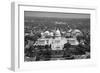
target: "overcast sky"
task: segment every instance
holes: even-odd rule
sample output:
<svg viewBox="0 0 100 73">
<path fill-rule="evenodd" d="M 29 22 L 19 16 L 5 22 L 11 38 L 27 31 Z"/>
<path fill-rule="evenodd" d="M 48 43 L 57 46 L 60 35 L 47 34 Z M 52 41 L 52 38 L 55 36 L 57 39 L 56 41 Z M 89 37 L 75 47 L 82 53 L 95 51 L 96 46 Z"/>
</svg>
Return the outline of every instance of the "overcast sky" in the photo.
<svg viewBox="0 0 100 73">
<path fill-rule="evenodd" d="M 81 14 L 77 13 L 79 14 L 73 13 L 61 13 L 51 12 L 53 13 L 49 12 L 43 12 L 29 11 L 25 11 L 24 14 L 25 18 L 26 16 L 31 17 L 49 17 L 62 18 L 90 18 L 90 14 Z"/>
</svg>

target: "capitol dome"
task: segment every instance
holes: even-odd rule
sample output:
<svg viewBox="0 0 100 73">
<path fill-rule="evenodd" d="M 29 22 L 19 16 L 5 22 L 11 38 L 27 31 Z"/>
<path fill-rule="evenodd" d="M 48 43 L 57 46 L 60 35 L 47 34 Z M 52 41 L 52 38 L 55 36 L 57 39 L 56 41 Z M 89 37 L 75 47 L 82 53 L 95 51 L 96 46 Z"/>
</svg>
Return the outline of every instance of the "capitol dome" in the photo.
<svg viewBox="0 0 100 73">
<path fill-rule="evenodd" d="M 56 31 L 56 36 L 61 36 L 60 30 L 58 28 Z"/>
</svg>

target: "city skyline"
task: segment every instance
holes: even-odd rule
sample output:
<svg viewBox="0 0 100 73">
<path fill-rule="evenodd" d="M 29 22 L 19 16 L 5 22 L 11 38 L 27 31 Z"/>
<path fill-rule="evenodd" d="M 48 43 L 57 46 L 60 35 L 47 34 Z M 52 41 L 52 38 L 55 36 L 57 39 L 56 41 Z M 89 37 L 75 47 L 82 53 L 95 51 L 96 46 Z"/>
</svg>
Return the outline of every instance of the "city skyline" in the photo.
<svg viewBox="0 0 100 73">
<path fill-rule="evenodd" d="M 80 18 L 81 20 L 81 18 L 85 19 L 89 19 L 90 18 L 90 14 L 86 14 L 76 13 L 68 13 L 54 12 L 46 12 L 32 11 L 24 11 L 24 16 L 27 17 L 42 17 L 55 18 L 72 18 L 76 19 Z"/>
</svg>

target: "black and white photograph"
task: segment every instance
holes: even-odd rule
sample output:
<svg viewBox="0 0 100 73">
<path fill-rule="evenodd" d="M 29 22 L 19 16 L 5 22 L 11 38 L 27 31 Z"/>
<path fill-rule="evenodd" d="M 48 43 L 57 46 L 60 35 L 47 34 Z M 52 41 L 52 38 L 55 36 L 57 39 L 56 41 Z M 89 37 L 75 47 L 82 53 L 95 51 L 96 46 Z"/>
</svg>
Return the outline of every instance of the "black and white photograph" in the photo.
<svg viewBox="0 0 100 73">
<path fill-rule="evenodd" d="M 91 53 L 90 34 L 90 14 L 86 13 L 71 13 L 57 12 L 33 11 L 24 11 L 24 45 L 24 62 L 44 61 L 48 61 L 65 60 L 71 60 L 90 59 L 91 57 Z"/>
</svg>

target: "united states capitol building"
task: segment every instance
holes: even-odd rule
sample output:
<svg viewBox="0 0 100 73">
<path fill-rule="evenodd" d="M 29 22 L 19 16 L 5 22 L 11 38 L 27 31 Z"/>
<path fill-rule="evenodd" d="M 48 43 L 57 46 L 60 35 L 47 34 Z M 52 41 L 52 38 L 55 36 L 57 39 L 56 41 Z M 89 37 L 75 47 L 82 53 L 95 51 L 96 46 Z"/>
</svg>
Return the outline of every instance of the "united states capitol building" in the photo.
<svg viewBox="0 0 100 73">
<path fill-rule="evenodd" d="M 49 31 L 41 32 L 41 38 L 40 38 L 36 41 L 34 45 L 41 45 L 39 46 L 47 45 L 51 45 L 51 49 L 54 50 L 62 50 L 64 46 L 65 43 L 70 43 L 72 45 L 78 45 L 79 43 L 77 40 L 76 36 L 78 35 L 82 35 L 81 31 L 77 29 L 73 30 L 71 29 L 67 32 L 61 32 L 60 29 L 57 29 L 51 32 Z M 66 37 L 61 34 L 64 34 L 68 37 Z"/>
</svg>

